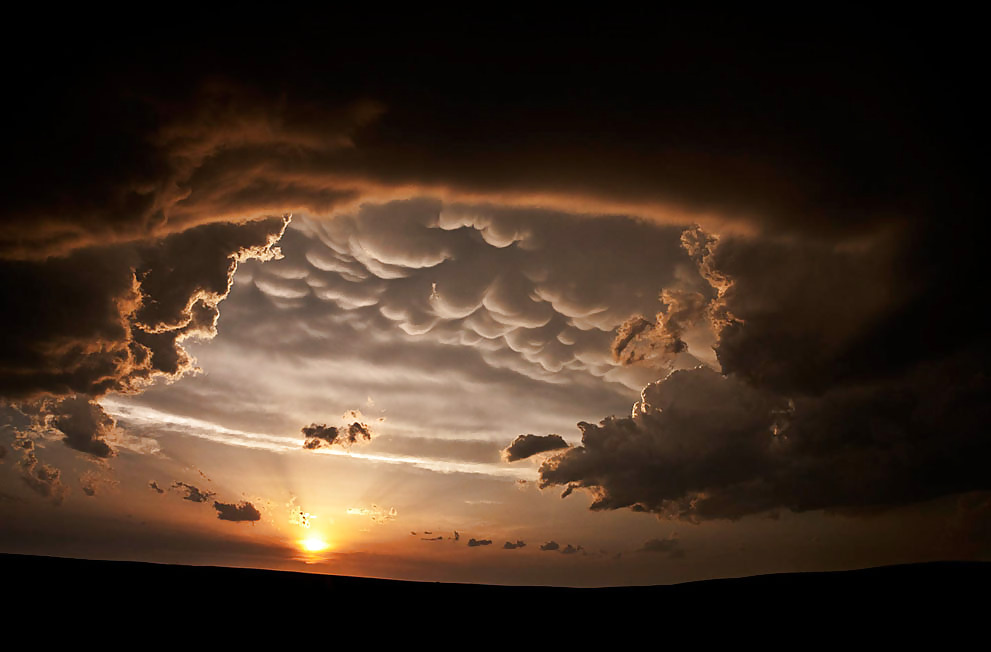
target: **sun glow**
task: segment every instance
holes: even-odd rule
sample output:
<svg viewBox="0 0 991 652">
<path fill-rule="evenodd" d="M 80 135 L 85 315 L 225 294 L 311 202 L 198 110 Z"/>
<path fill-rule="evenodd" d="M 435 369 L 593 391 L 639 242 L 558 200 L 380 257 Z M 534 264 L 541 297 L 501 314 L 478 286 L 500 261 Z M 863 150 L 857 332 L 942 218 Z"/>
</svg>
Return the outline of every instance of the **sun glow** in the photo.
<svg viewBox="0 0 991 652">
<path fill-rule="evenodd" d="M 299 543 L 303 550 L 307 552 L 319 552 L 325 550 L 330 547 L 330 544 L 326 541 L 318 536 L 312 536 L 305 539 L 300 540 Z"/>
</svg>

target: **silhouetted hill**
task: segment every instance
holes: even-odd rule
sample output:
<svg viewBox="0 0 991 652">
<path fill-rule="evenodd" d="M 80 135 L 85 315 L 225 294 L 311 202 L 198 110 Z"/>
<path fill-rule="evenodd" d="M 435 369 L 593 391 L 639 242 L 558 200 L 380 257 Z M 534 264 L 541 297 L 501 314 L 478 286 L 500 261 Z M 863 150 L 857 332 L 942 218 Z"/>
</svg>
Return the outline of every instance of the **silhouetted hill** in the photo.
<svg viewBox="0 0 991 652">
<path fill-rule="evenodd" d="M 115 623 L 115 628 L 136 628 L 168 635 L 209 622 L 212 634 L 249 636 L 257 630 L 286 628 L 287 634 L 308 636 L 322 626 L 356 626 L 376 636 L 442 637 L 470 629 L 483 641 L 492 636 L 529 637 L 535 628 L 550 638 L 538 646 L 553 648 L 563 640 L 582 641 L 588 636 L 627 637 L 640 630 L 655 640 L 757 638 L 767 636 L 770 643 L 783 634 L 804 636 L 794 643 L 807 645 L 869 635 L 875 642 L 910 641 L 919 636 L 936 636 L 944 650 L 976 633 L 986 645 L 991 579 L 991 562 L 939 562 L 835 572 L 781 574 L 644 587 L 591 588 L 517 587 L 401 581 L 263 570 L 84 560 L 1 554 L 0 563 L 6 617 L 13 623 L 54 624 L 46 633 L 66 635 L 78 626 Z"/>
</svg>

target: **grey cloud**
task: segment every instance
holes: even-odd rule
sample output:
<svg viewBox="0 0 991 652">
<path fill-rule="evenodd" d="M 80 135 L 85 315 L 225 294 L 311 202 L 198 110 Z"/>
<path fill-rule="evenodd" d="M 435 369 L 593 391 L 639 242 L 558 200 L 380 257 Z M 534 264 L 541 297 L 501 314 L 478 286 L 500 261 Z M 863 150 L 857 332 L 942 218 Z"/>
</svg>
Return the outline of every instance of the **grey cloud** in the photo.
<svg viewBox="0 0 991 652">
<path fill-rule="evenodd" d="M 685 556 L 685 552 L 681 545 L 680 541 L 675 534 L 663 539 L 648 539 L 638 551 L 639 552 L 653 553 L 662 554 L 673 559 L 681 558 Z"/>
<path fill-rule="evenodd" d="M 231 503 L 223 503 L 215 501 L 213 505 L 218 514 L 218 519 L 235 522 L 255 522 L 261 520 L 261 514 L 251 503 L 245 501 L 237 504 Z"/>
<path fill-rule="evenodd" d="M 203 503 L 207 501 L 216 494 L 212 492 L 203 491 L 196 487 L 187 483 L 179 481 L 176 481 L 171 487 L 179 491 L 184 491 L 186 495 L 182 499 L 198 503 Z"/>
<path fill-rule="evenodd" d="M 115 421 L 105 413 L 100 405 L 84 397 L 76 395 L 59 400 L 49 410 L 51 417 L 51 425 L 63 433 L 65 444 L 76 450 L 101 458 L 112 457 L 115 453 L 106 440 L 112 437 L 116 426 Z"/>
<path fill-rule="evenodd" d="M 32 440 L 21 437 L 14 441 L 13 445 L 21 450 L 22 456 L 18 463 L 22 479 L 29 488 L 42 497 L 51 499 L 55 505 L 61 505 L 69 490 L 61 481 L 61 470 L 48 464 L 40 462 L 35 451 L 35 446 Z"/>
<path fill-rule="evenodd" d="M 518 436 L 504 451 L 505 459 L 510 462 L 525 459 L 537 454 L 568 447 L 568 445 L 560 435 L 553 434 L 542 436 L 527 434 Z"/>
</svg>

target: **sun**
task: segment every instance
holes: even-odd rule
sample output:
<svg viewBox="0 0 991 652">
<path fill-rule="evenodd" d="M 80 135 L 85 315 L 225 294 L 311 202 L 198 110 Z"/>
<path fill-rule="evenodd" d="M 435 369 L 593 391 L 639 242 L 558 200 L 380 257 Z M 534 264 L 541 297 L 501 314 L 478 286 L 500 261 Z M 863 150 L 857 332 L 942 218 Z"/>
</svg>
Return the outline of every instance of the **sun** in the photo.
<svg viewBox="0 0 991 652">
<path fill-rule="evenodd" d="M 299 543 L 303 550 L 307 552 L 319 552 L 325 550 L 330 547 L 330 544 L 319 536 L 311 536 L 307 538 L 300 540 Z"/>
</svg>

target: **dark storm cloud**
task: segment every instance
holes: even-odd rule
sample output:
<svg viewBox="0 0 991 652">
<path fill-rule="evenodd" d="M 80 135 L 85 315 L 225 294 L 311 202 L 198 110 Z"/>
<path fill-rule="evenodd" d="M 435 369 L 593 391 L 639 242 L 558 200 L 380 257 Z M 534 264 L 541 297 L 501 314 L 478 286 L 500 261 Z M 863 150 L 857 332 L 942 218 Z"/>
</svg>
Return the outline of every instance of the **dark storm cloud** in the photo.
<svg viewBox="0 0 991 652">
<path fill-rule="evenodd" d="M 29 107 L 11 106 L 11 123 L 23 125 L 7 148 L 19 163 L 8 202 L 18 231 L 29 231 L 31 239 L 4 238 L 10 249 L 75 242 L 81 229 L 124 232 L 285 204 L 324 211 L 369 183 L 378 188 L 433 186 L 474 193 L 539 193 L 642 202 L 669 202 L 712 213 L 747 214 L 772 225 L 835 232 L 878 223 L 897 209 L 926 210 L 934 193 L 965 189 L 977 148 L 968 145 L 979 106 L 968 101 L 977 53 L 974 29 L 952 22 L 955 39 L 939 48 L 918 48 L 948 26 L 934 17 L 870 15 L 857 22 L 798 21 L 781 30 L 772 16 L 717 17 L 707 13 L 616 24 L 600 18 L 571 20 L 552 33 L 535 26 L 478 23 L 460 30 L 406 25 L 343 27 L 333 36 L 294 31 L 294 38 L 273 48 L 267 39 L 211 33 L 199 43 L 192 33 L 182 53 L 105 38 L 88 39 L 83 48 L 69 35 L 57 40 L 74 55 L 59 62 L 59 83 L 46 83 L 38 59 L 12 70 L 10 85 L 19 96 L 37 98 Z M 512 47 L 491 47 L 512 32 Z"/>
<path fill-rule="evenodd" d="M 470 538 L 467 544 L 469 547 L 473 547 L 488 546 L 492 544 L 492 540 L 484 539 L 478 539 Z"/>
<path fill-rule="evenodd" d="M 215 501 L 213 505 L 218 513 L 218 519 L 223 520 L 237 522 L 255 522 L 261 520 L 261 513 L 249 502 L 242 502 L 237 504 L 229 503 L 223 503 Z"/>
<path fill-rule="evenodd" d="M 211 337 L 215 332 L 218 304 L 227 296 L 238 261 L 254 257 L 273 257 L 272 247 L 286 226 L 282 217 L 241 224 L 210 224 L 159 240 L 113 246 L 95 246 L 77 250 L 66 256 L 24 261 L 0 260 L 0 299 L 13 317 L 6 323 L 0 350 L 0 393 L 9 397 L 29 397 L 43 393 L 100 395 L 109 391 L 134 391 L 155 376 L 177 377 L 193 365 L 180 343 L 188 337 Z M 101 453 L 92 446 L 86 452 Z"/>
<path fill-rule="evenodd" d="M 593 495 L 592 509 L 630 508 L 684 519 L 734 518 L 783 506 L 796 511 L 832 508 L 857 508 L 918 502 L 951 493 L 988 488 L 983 462 L 991 452 L 981 432 L 988 419 L 988 390 L 977 355 L 924 367 L 907 378 L 870 384 L 838 387 L 819 395 L 789 397 L 753 386 L 736 375 L 725 376 L 706 368 L 678 371 L 645 389 L 632 417 L 610 417 L 597 425 L 582 423 L 582 444 L 546 461 L 540 468 L 541 486 L 562 485 L 587 489 Z"/>
<path fill-rule="evenodd" d="M 521 540 L 518 540 L 514 543 L 507 540 L 504 544 L 503 549 L 510 549 L 508 550 L 524 548 L 527 544 Z"/>
<path fill-rule="evenodd" d="M 186 495 L 182 499 L 198 503 L 203 503 L 207 501 L 213 496 L 215 495 L 213 492 L 203 491 L 192 485 L 177 480 L 171 487 L 179 491 L 184 491 Z"/>
<path fill-rule="evenodd" d="M 518 436 L 503 452 L 506 461 L 512 462 L 528 458 L 536 454 L 568 447 L 568 445 L 560 435 L 553 434 L 542 436 L 527 434 Z"/>
</svg>

